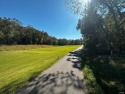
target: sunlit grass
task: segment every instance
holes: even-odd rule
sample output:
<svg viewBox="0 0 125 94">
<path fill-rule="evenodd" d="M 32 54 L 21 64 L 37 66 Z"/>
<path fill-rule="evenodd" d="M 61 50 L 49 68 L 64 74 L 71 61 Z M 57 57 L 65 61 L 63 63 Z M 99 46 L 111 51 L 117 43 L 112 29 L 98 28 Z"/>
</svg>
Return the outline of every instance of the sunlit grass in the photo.
<svg viewBox="0 0 125 94">
<path fill-rule="evenodd" d="M 44 48 L 40 48 L 25 50 L 4 51 L 0 51 L 0 94 L 9 94 L 13 92 L 15 92 L 16 88 L 19 87 L 29 80 L 30 80 L 43 71 L 55 63 L 58 59 L 59 56 L 60 58 L 67 54 L 69 52 L 79 47 L 80 46 L 52 46 L 50 47 Z"/>
<path fill-rule="evenodd" d="M 0 51 L 4 51 L 17 50 L 25 50 L 38 48 L 42 48 L 53 47 L 50 45 L 0 45 Z"/>
</svg>

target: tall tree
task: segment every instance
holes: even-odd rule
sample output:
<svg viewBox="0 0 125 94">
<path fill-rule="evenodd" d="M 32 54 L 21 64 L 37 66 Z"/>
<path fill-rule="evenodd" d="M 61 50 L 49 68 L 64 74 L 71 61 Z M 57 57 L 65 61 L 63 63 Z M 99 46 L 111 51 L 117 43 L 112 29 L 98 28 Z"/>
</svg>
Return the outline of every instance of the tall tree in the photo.
<svg viewBox="0 0 125 94">
<path fill-rule="evenodd" d="M 81 29 L 80 30 L 83 35 L 85 40 L 86 40 L 87 48 L 92 45 L 97 49 L 97 48 L 99 49 L 106 48 L 103 50 L 110 50 L 112 54 L 114 52 L 112 51 L 119 53 L 125 53 L 125 37 L 124 39 L 125 33 L 125 26 L 124 28 L 125 20 L 125 1 L 123 0 L 90 0 L 92 1 L 85 4 L 83 4 L 76 0 L 65 0 L 68 1 L 68 8 L 70 5 L 70 9 L 75 12 L 74 13 L 78 14 L 82 14 L 83 18 L 79 20 L 77 29 Z M 90 48 L 92 49 L 91 46 Z M 95 50 L 94 48 L 93 50 Z M 103 51 L 102 49 L 101 51 Z"/>
</svg>

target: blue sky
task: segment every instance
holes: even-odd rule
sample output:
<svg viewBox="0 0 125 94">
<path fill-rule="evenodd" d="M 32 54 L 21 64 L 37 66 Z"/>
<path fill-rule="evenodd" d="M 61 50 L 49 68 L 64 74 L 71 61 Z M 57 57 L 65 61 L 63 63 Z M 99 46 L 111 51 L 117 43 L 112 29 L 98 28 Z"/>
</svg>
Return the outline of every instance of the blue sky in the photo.
<svg viewBox="0 0 125 94">
<path fill-rule="evenodd" d="M 70 12 L 66 7 L 64 0 L 0 0 L 0 17 L 3 17 L 16 18 L 21 21 L 24 26 L 30 25 L 39 30 L 42 30 L 48 33 L 49 35 L 54 36 L 58 38 L 76 39 L 81 38 L 81 36 L 80 32 L 76 30 L 77 23 L 79 18 L 78 16 Z"/>
</svg>

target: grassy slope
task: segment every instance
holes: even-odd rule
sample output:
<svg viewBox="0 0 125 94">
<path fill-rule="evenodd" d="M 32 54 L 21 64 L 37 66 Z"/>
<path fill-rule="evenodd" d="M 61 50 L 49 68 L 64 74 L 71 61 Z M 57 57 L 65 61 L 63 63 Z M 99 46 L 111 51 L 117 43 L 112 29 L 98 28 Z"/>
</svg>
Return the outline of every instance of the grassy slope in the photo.
<svg viewBox="0 0 125 94">
<path fill-rule="evenodd" d="M 19 87 L 24 83 L 26 82 L 34 76 L 38 75 L 40 72 L 46 69 L 51 66 L 54 62 L 58 60 L 58 55 L 61 58 L 69 52 L 79 47 L 77 46 L 70 46 L 52 47 L 52 46 L 48 48 L 41 48 L 25 50 L 6 51 L 0 51 L 0 94 L 2 93 L 6 94 L 7 93 L 9 94 L 11 91 L 11 93 L 15 91 L 17 87 Z"/>
</svg>

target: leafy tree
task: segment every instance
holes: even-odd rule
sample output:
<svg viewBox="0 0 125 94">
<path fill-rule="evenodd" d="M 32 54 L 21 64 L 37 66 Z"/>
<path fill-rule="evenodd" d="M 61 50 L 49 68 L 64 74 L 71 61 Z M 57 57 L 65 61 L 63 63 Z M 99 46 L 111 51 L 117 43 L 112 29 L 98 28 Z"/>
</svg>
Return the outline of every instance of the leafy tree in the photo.
<svg viewBox="0 0 125 94">
<path fill-rule="evenodd" d="M 83 4 L 76 0 L 66 0 L 66 2 L 68 6 L 74 13 L 79 14 L 83 16 L 83 18 L 79 20 L 77 28 L 78 29 L 80 30 L 84 38 L 85 42 L 85 48 L 88 49 L 89 52 L 95 52 L 93 55 L 98 53 L 109 54 L 109 50 L 110 52 L 110 54 L 117 54 L 117 53 L 121 54 L 125 53 L 125 37 L 124 39 L 125 33 L 125 24 L 124 26 L 125 20 L 125 1 L 123 0 L 90 0 L 92 1 L 86 4 Z M 90 47 L 94 46 L 93 47 L 93 48 Z"/>
</svg>

